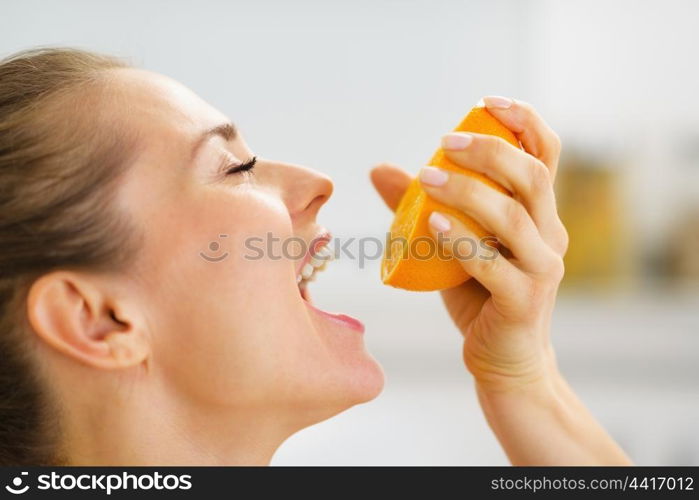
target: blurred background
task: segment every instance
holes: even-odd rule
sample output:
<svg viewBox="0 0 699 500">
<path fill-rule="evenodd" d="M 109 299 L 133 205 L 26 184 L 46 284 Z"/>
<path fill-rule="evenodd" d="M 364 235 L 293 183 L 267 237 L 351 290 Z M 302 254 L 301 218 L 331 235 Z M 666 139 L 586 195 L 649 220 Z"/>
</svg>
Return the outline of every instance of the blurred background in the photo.
<svg viewBox="0 0 699 500">
<path fill-rule="evenodd" d="M 335 195 L 319 218 L 339 238 L 384 237 L 392 217 L 370 187 L 368 172 L 373 163 L 391 160 L 414 173 L 428 160 L 440 139 L 482 95 L 502 94 L 531 102 L 561 136 L 565 148 L 557 184 L 560 211 L 572 237 L 565 277 L 554 319 L 553 336 L 562 370 L 596 416 L 638 464 L 699 464 L 699 98 L 699 70 L 694 60 L 699 42 L 699 3 L 691 1 L 573 0 L 428 1 L 360 0 L 345 3 L 316 0 L 195 1 L 70 1 L 2 0 L 0 20 L 0 56 L 41 44 L 73 45 L 126 57 L 136 64 L 182 81 L 237 122 L 252 149 L 263 156 L 304 164 L 330 174 L 335 182 Z M 315 301 L 325 308 L 343 310 L 365 320 L 367 346 L 385 367 L 387 384 L 379 398 L 293 436 L 277 453 L 273 464 L 460 464 L 496 465 L 508 463 L 480 412 L 470 377 L 462 365 L 460 336 L 442 309 L 437 293 L 406 293 L 380 284 L 378 260 L 363 263 L 345 257 L 328 268 L 313 286 Z"/>
</svg>

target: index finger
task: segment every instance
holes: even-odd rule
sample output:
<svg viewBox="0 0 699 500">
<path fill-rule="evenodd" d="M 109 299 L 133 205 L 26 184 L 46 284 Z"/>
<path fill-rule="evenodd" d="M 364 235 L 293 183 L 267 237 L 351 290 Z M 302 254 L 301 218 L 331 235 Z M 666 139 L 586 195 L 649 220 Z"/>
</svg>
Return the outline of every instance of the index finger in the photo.
<svg viewBox="0 0 699 500">
<path fill-rule="evenodd" d="M 495 96 L 483 97 L 486 108 L 491 114 L 514 133 L 523 145 L 525 150 L 543 162 L 549 169 L 552 175 L 552 179 L 555 178 L 561 149 L 561 142 L 558 136 L 530 104 L 505 97 Z"/>
</svg>

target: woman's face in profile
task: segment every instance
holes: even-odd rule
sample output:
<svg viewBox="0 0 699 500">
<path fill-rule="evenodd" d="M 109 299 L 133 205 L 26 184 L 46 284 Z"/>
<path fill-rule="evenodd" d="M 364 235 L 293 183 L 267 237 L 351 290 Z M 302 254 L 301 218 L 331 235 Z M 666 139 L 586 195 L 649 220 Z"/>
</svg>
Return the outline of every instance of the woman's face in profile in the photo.
<svg viewBox="0 0 699 500">
<path fill-rule="evenodd" d="M 229 119 L 179 83 L 160 75 L 136 69 L 116 70 L 120 121 L 138 132 L 142 152 L 120 186 L 118 202 L 144 236 L 135 264 L 125 270 L 147 327 L 151 351 L 150 368 L 164 388 L 195 409 L 230 407 L 240 411 L 269 411 L 294 426 L 326 418 L 352 405 L 375 398 L 383 386 L 383 371 L 364 348 L 362 327 L 351 320 L 320 313 L 302 298 L 297 282 L 304 256 L 300 252 L 328 232 L 316 223 L 317 213 L 333 192 L 330 179 L 307 168 L 257 157 L 253 170 L 235 172 L 234 166 L 248 162 L 256 154 L 247 147 L 239 129 L 234 137 L 228 127 L 204 136 L 205 132 L 229 123 Z M 269 234 L 281 241 L 296 238 L 286 255 L 276 259 L 251 248 L 266 249 Z"/>
</svg>

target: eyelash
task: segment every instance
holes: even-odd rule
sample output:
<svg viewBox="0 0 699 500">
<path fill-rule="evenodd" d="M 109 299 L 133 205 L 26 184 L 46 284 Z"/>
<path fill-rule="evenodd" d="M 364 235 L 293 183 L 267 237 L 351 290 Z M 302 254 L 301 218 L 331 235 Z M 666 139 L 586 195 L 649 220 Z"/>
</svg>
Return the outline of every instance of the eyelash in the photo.
<svg viewBox="0 0 699 500">
<path fill-rule="evenodd" d="M 250 171 L 251 174 L 255 166 L 257 159 L 255 155 L 252 158 L 245 162 L 241 164 L 235 164 L 228 167 L 225 171 L 225 175 L 230 175 Z"/>
</svg>

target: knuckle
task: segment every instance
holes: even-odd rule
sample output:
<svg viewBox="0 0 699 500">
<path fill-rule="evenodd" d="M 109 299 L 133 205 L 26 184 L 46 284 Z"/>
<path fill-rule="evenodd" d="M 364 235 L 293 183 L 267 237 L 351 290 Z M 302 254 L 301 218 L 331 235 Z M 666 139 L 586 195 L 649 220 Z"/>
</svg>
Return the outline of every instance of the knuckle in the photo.
<svg viewBox="0 0 699 500">
<path fill-rule="evenodd" d="M 546 299 L 546 289 L 539 282 L 534 279 L 528 279 L 521 283 L 518 287 L 519 292 L 514 300 L 515 311 L 512 312 L 516 314 L 518 320 L 526 322 L 534 321 L 538 315 L 540 315 Z"/>
<path fill-rule="evenodd" d="M 489 275 L 496 274 L 500 267 L 500 258 L 497 254 L 494 258 L 486 258 L 483 256 L 478 256 L 475 260 L 475 265 L 477 268 L 479 274 Z"/>
<path fill-rule="evenodd" d="M 558 251 L 561 256 L 565 255 L 569 247 L 570 241 L 569 233 L 563 224 L 561 222 L 559 232 Z"/>
<path fill-rule="evenodd" d="M 552 186 L 551 172 L 546 165 L 535 157 L 531 156 L 530 159 L 530 166 L 529 170 L 530 174 L 530 192 L 535 195 L 549 190 Z"/>
<path fill-rule="evenodd" d="M 504 151 L 505 140 L 499 137 L 490 135 L 485 135 L 482 139 L 484 143 L 486 151 L 485 157 L 486 161 L 489 166 L 497 165 L 502 159 Z"/>
<path fill-rule="evenodd" d="M 491 136 L 493 144 L 492 148 L 493 150 L 493 157 L 494 163 L 499 163 L 504 160 L 504 157 L 508 144 L 502 137 Z"/>
<path fill-rule="evenodd" d="M 565 267 L 563 257 L 557 253 L 552 247 L 545 247 L 549 249 L 541 256 L 539 265 L 537 271 L 535 271 L 536 281 L 539 282 L 540 286 L 553 285 L 557 285 L 562 280 L 565 273 Z"/>
<path fill-rule="evenodd" d="M 559 255 L 554 255 L 550 260 L 548 267 L 548 274 L 555 283 L 558 283 L 562 280 L 565 273 L 565 266 L 563 258 Z"/>
<path fill-rule="evenodd" d="M 556 132 L 552 130 L 551 135 L 549 140 L 552 151 L 553 149 L 557 154 L 561 152 L 562 148 L 562 142 L 560 137 Z"/>
<path fill-rule="evenodd" d="M 449 187 L 449 196 L 459 208 L 463 209 L 473 204 L 474 200 L 478 194 L 479 182 L 468 176 L 460 174 L 452 174 L 452 181 Z"/>
<path fill-rule="evenodd" d="M 547 290 L 541 283 L 535 280 L 530 280 L 526 289 L 526 305 L 528 306 L 526 310 L 528 314 L 533 315 L 539 314 L 541 309 L 544 304 Z"/>
<path fill-rule="evenodd" d="M 467 236 L 462 236 L 455 239 L 452 243 L 452 256 L 458 260 L 463 262 L 468 261 L 476 257 L 476 246 L 474 240 Z"/>
<path fill-rule="evenodd" d="M 507 222 L 509 226 L 514 233 L 523 233 L 528 226 L 528 219 L 529 215 L 521 204 L 513 200 L 507 202 L 505 210 L 505 214 L 507 218 Z"/>
</svg>

